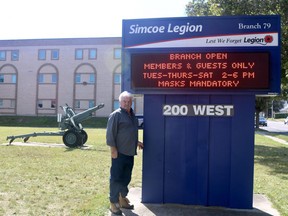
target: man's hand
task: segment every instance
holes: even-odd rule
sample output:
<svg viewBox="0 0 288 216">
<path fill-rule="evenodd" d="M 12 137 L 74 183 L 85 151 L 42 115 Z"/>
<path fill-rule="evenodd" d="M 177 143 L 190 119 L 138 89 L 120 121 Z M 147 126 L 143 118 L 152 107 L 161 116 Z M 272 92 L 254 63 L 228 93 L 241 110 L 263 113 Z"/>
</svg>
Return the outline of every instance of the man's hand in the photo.
<svg viewBox="0 0 288 216">
<path fill-rule="evenodd" d="M 110 147 L 111 151 L 111 156 L 114 160 L 115 159 L 118 157 L 118 152 L 116 147 Z"/>
<path fill-rule="evenodd" d="M 138 146 L 139 150 L 143 149 L 144 147 L 143 143 L 139 141 L 138 142 Z"/>
</svg>

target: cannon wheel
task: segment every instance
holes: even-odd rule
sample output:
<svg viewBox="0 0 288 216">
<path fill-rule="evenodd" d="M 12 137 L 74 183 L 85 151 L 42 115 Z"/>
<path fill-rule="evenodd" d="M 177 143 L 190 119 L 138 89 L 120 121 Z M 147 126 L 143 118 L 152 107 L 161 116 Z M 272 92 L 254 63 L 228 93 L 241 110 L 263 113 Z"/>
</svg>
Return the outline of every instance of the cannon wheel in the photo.
<svg viewBox="0 0 288 216">
<path fill-rule="evenodd" d="M 83 145 L 87 142 L 88 138 L 88 134 L 85 132 L 87 131 L 81 130 L 80 135 L 81 133 L 82 141 L 82 145 Z"/>
<path fill-rule="evenodd" d="M 65 132 L 63 136 L 63 141 L 66 146 L 72 148 L 76 148 L 80 144 L 82 143 L 83 135 L 80 135 L 82 134 L 74 130 L 69 130 Z"/>
</svg>

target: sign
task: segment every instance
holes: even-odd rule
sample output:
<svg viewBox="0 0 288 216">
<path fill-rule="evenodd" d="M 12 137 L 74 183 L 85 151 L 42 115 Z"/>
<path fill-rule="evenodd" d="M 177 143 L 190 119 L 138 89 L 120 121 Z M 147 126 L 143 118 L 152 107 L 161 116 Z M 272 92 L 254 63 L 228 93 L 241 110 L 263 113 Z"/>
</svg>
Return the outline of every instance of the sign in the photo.
<svg viewBox="0 0 288 216">
<path fill-rule="evenodd" d="M 171 18 L 142 19 L 130 20 L 123 20 L 123 48 L 128 49 L 151 48 L 202 47 L 256 47 L 260 46 L 265 47 L 275 47 L 279 46 L 280 20 L 280 16 L 276 15 L 270 15 L 268 16 L 217 16 L 195 17 Z"/>
<path fill-rule="evenodd" d="M 213 104 L 205 105 L 179 104 L 174 105 L 172 104 L 166 104 L 164 105 L 163 106 L 163 115 L 166 116 L 222 116 L 220 117 L 229 116 L 233 116 L 234 114 L 234 106 L 232 105 L 215 105 Z"/>
<path fill-rule="evenodd" d="M 122 89 L 137 94 L 196 94 L 203 93 L 208 94 L 230 93 L 274 94 L 280 93 L 281 70 L 280 33 L 281 28 L 279 15 L 270 15 L 268 16 L 233 16 L 168 18 L 123 20 L 122 61 Z"/>
<path fill-rule="evenodd" d="M 207 52 L 203 53 L 197 52 L 175 52 L 177 53 L 170 52 L 168 53 L 159 53 L 131 54 L 131 84 L 133 89 L 205 89 L 269 89 L 269 53 L 250 53 Z"/>
</svg>

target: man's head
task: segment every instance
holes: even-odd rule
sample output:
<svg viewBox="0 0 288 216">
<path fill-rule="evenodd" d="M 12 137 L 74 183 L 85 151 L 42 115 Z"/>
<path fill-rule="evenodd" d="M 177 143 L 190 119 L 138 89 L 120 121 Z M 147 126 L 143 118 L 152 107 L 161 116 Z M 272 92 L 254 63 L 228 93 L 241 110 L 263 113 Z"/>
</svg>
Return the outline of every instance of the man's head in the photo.
<svg viewBox="0 0 288 216">
<path fill-rule="evenodd" d="M 123 109 L 127 110 L 129 112 L 131 108 L 132 104 L 133 96 L 132 94 L 126 91 L 122 92 L 119 96 L 120 107 Z"/>
</svg>

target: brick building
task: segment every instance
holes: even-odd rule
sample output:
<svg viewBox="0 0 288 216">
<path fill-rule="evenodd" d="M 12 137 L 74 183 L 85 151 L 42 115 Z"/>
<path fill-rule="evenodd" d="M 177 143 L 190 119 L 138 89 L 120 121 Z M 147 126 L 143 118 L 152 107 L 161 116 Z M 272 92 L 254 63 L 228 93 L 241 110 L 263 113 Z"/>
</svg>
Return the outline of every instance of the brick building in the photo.
<svg viewBox="0 0 288 216">
<path fill-rule="evenodd" d="M 118 97 L 121 91 L 121 37 L 116 37 L 112 38 L 82 38 L 60 39 L 42 39 L 20 40 L 4 40 L 0 41 L 0 115 L 27 115 L 32 116 L 55 115 L 62 110 L 59 106 L 67 104 L 73 107 L 76 113 L 101 103 L 105 104 L 104 108 L 97 111 L 95 114 L 102 117 L 108 116 L 113 110 L 119 107 Z M 143 113 L 143 100 L 142 96 L 136 96 L 133 105 L 135 112 L 139 114 Z"/>
</svg>

